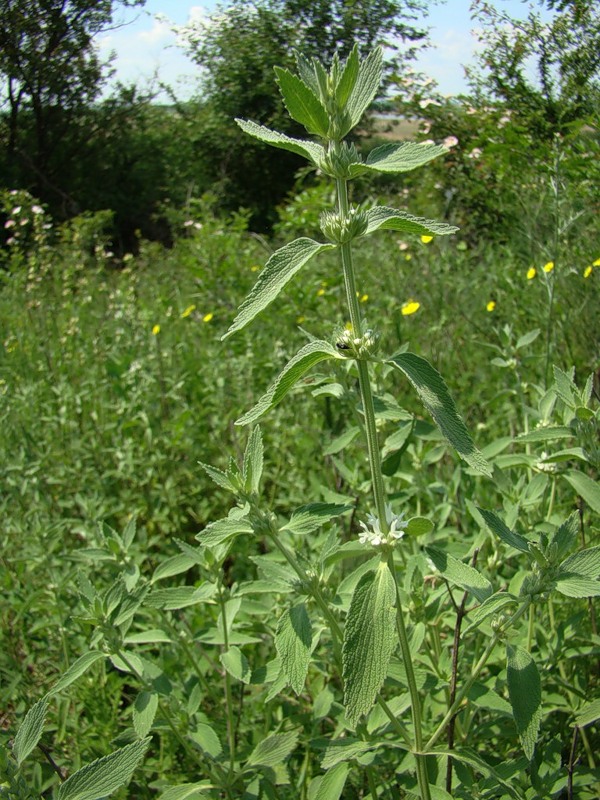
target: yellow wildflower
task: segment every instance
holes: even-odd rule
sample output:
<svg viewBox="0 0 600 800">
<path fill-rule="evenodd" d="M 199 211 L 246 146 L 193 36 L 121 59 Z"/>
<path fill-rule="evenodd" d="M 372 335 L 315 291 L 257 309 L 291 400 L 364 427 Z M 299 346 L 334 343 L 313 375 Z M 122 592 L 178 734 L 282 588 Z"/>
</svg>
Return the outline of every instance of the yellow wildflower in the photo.
<svg viewBox="0 0 600 800">
<path fill-rule="evenodd" d="M 585 268 L 585 269 L 583 273 L 583 277 L 588 279 L 592 273 L 593 269 L 594 268 L 590 265 Z"/>
<path fill-rule="evenodd" d="M 535 268 L 534 267 L 530 267 L 526 275 L 527 280 L 531 280 L 535 277 L 537 273 Z"/>
<path fill-rule="evenodd" d="M 211 321 L 212 320 L 214 315 L 213 312 L 207 312 L 203 317 L 203 322 L 207 323 Z"/>
<path fill-rule="evenodd" d="M 554 262 L 552 261 L 548 261 L 543 267 L 544 272 L 546 273 L 550 273 L 554 268 Z"/>
<path fill-rule="evenodd" d="M 182 313 L 180 317 L 185 318 L 191 315 L 192 313 L 196 308 L 197 307 L 193 304 L 189 305 Z"/>
<path fill-rule="evenodd" d="M 159 324 L 155 324 L 152 329 L 152 334 L 156 336 L 157 335 L 160 333 L 161 327 Z"/>
<path fill-rule="evenodd" d="M 360 302 L 363 303 L 367 302 L 369 295 L 367 294 L 363 294 L 360 298 Z"/>
<path fill-rule="evenodd" d="M 595 266 L 600 266 L 600 258 L 597 258 L 592 264 L 592 266 L 597 267 Z"/>
<path fill-rule="evenodd" d="M 260 267 L 259 265 L 252 265 L 250 268 L 251 271 L 254 272 L 259 271 Z"/>
<path fill-rule="evenodd" d="M 486 306 L 486 310 L 489 312 L 493 312 L 494 311 L 496 307 L 496 302 L 493 300 L 489 300 Z"/>
<path fill-rule="evenodd" d="M 324 296 L 326 292 L 324 288 L 320 288 L 317 292 L 317 296 L 320 297 Z"/>
<path fill-rule="evenodd" d="M 410 253 L 406 253 L 405 255 L 405 259 L 406 261 L 410 261 L 412 259 L 412 255 Z"/>
<path fill-rule="evenodd" d="M 411 299 L 407 302 L 402 305 L 401 310 L 401 315 L 406 316 L 411 315 L 417 312 L 420 307 L 420 303 Z"/>
<path fill-rule="evenodd" d="M 423 244 L 427 244 L 431 242 L 433 240 L 433 236 L 429 235 L 421 235 L 420 239 Z"/>
<path fill-rule="evenodd" d="M 305 316 L 301 315 L 297 317 L 296 322 L 297 324 L 301 324 L 305 322 Z"/>
</svg>

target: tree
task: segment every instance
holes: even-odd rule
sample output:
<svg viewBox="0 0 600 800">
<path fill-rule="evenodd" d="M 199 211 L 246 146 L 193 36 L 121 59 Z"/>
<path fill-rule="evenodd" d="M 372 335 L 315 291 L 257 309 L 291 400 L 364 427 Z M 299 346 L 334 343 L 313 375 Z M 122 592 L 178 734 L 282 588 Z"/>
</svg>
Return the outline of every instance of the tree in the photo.
<svg viewBox="0 0 600 800">
<path fill-rule="evenodd" d="M 245 0 L 234 0 L 228 6 L 222 7 L 206 21 L 193 23 L 184 29 L 188 54 L 202 69 L 202 92 L 212 123 L 199 132 L 199 148 L 212 151 L 213 179 L 221 185 L 224 203 L 231 208 L 245 206 L 253 210 L 252 225 L 265 229 L 273 221 L 275 207 L 293 187 L 295 174 L 303 163 L 299 157 L 283 151 L 276 157 L 259 143 L 249 143 L 233 122 L 235 117 L 248 118 L 292 135 L 301 133 L 285 112 L 275 81 L 273 66 L 292 67 L 295 49 L 329 64 L 335 52 L 344 58 L 356 41 L 365 51 L 378 44 L 385 45 L 390 56 L 388 70 L 400 70 L 415 54 L 415 48 L 426 39 L 427 31 L 415 24 L 415 19 L 426 10 L 421 0 L 262 0 L 250 3 Z"/>
<path fill-rule="evenodd" d="M 484 46 L 479 58 L 480 71 L 471 71 L 472 82 L 478 90 L 504 102 L 527 126 L 532 134 L 542 139 L 550 139 L 556 134 L 566 134 L 573 125 L 583 124 L 590 115 L 597 114 L 600 100 L 600 17 L 597 0 L 540 0 L 537 10 L 531 8 L 525 20 L 514 19 L 483 0 L 475 0 L 473 7 L 475 17 L 482 25 L 480 38 Z M 547 21 L 540 12 L 543 8 L 550 14 Z"/>
<path fill-rule="evenodd" d="M 0 0 L 0 75 L 3 107 L 5 111 L 2 134 L 9 180 L 24 184 L 38 196 L 56 204 L 59 198 L 67 206 L 71 202 L 61 182 L 61 163 L 66 158 L 65 145 L 71 143 L 72 157 L 85 142 L 87 137 L 81 121 L 98 95 L 107 76 L 107 65 L 100 61 L 93 45 L 94 37 L 111 26 L 116 6 L 134 7 L 143 5 L 144 0 L 30 0 L 26 3 L 15 0 Z"/>
</svg>

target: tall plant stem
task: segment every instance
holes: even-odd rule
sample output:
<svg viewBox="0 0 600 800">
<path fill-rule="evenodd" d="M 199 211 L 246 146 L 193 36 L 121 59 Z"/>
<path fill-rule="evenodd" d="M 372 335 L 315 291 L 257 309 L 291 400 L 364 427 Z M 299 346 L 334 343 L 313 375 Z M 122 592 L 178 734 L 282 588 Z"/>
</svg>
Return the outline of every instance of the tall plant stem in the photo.
<svg viewBox="0 0 600 800">
<path fill-rule="evenodd" d="M 419 786 L 422 800 L 431 800 L 427 770 L 426 757 L 422 754 L 423 744 L 421 703 L 414 671 L 411 652 L 404 620 L 400 594 L 396 578 L 393 553 L 391 551 L 388 562 L 389 568 L 394 578 L 396 594 L 396 623 L 411 701 L 411 709 L 414 731 L 415 756 Z"/>
<path fill-rule="evenodd" d="M 363 410 L 364 422 L 375 507 L 382 531 L 387 532 L 388 528 L 386 516 L 385 490 L 384 486 L 380 452 L 378 444 L 374 405 L 367 361 L 357 360 L 359 387 Z M 350 242 L 340 244 L 340 255 L 351 325 L 355 336 L 361 336 L 362 321 L 357 296 L 352 254 Z M 342 220 L 349 216 L 349 206 L 347 180 L 339 178 L 336 182 L 338 212 Z"/>
<path fill-rule="evenodd" d="M 225 698 L 226 702 L 227 724 L 229 751 L 230 774 L 234 774 L 235 770 L 236 738 L 236 729 L 233 708 L 233 701 L 231 679 L 229 672 L 225 669 L 224 674 Z M 224 598 L 222 584 L 219 588 L 219 603 L 223 628 L 224 653 L 227 653 L 229 646 L 227 626 L 226 607 L 226 602 Z"/>
</svg>

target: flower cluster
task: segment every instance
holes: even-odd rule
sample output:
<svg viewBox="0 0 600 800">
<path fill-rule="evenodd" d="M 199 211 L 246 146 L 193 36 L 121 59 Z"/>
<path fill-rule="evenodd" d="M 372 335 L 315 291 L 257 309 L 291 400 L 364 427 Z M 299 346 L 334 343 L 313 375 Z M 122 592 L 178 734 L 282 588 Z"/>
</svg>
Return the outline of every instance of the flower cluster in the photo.
<svg viewBox="0 0 600 800">
<path fill-rule="evenodd" d="M 363 529 L 359 534 L 359 541 L 364 544 L 369 544 L 375 547 L 386 545 L 393 545 L 404 536 L 404 530 L 409 523 L 403 519 L 403 514 L 397 515 L 393 513 L 390 506 L 386 504 L 385 509 L 388 532 L 384 533 L 381 529 L 380 521 L 378 517 L 372 514 L 367 514 L 367 523 L 361 522 L 360 524 Z"/>
</svg>

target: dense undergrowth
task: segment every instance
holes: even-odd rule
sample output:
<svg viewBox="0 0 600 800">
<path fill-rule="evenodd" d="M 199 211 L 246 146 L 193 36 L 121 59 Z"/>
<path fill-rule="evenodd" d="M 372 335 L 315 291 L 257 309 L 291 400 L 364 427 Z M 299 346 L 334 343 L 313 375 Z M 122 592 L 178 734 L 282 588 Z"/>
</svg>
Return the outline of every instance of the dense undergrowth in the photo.
<svg viewBox="0 0 600 800">
<path fill-rule="evenodd" d="M 291 235 L 310 235 L 330 190 L 317 184 L 281 210 L 277 242 L 250 234 L 243 214 L 225 220 L 212 214 L 209 197 L 180 214 L 180 234 L 171 250 L 141 241 L 139 253 L 115 264 L 102 237 L 102 219 L 83 216 L 54 231 L 44 211 L 24 194 L 5 196 L 7 212 L 21 233 L 4 258 L 0 292 L 0 454 L 2 470 L 0 708 L 3 745 L 13 736 L 25 713 L 89 647 L 111 653 L 52 700 L 41 746 L 23 770 L 30 795 L 1 794 L 8 797 L 48 797 L 61 778 L 94 759 L 153 733 L 149 754 L 122 797 L 151 798 L 168 786 L 190 784 L 189 794 L 164 792 L 164 797 L 338 797 L 333 781 L 346 765 L 344 799 L 372 794 L 368 766 L 377 769 L 381 797 L 412 796 L 410 753 L 359 747 L 367 733 L 386 730 L 382 710 L 373 710 L 354 750 L 342 756 L 329 740 L 345 743 L 339 679 L 329 674 L 331 641 L 316 642 L 306 688 L 298 696 L 277 677 L 274 640 L 288 593 L 296 590 L 265 537 L 241 537 L 224 559 L 196 548 L 195 534 L 230 510 L 228 491 L 214 484 L 198 462 L 225 470 L 231 456 L 240 464 L 249 438 L 233 421 L 254 404 L 273 376 L 310 336 L 335 341 L 347 323 L 343 282 L 329 253 L 321 255 L 251 332 L 220 342 L 268 255 Z M 599 545 L 598 314 L 600 307 L 600 239 L 592 218 L 567 228 L 563 220 L 581 215 L 573 195 L 540 201 L 537 221 L 496 239 L 468 224 L 468 235 L 434 238 L 385 233 L 356 247 L 358 297 L 365 319 L 382 330 L 381 348 L 392 354 L 408 344 L 441 371 L 479 447 L 494 469 L 492 480 L 478 475 L 458 459 L 390 368 L 375 393 L 381 398 L 377 419 L 388 491 L 397 506 L 433 522 L 433 532 L 406 540 L 404 600 L 410 613 L 411 644 L 421 645 L 417 675 L 430 721 L 447 705 L 453 667 L 451 647 L 459 616 L 467 630 L 476 600 L 442 578 L 424 558 L 422 547 L 432 544 L 465 563 L 476 563 L 495 587 L 518 591 L 529 568 L 522 552 L 492 538 L 477 507 L 492 510 L 525 536 L 550 535 L 573 514 L 578 548 Z M 537 606 L 520 636 L 535 654 L 545 687 L 540 737 L 532 762 L 523 755 L 507 698 L 506 663 L 494 657 L 469 694 L 471 704 L 453 728 L 455 743 L 472 746 L 497 772 L 487 774 L 478 760 L 456 760 L 456 797 L 597 798 L 600 741 L 588 703 L 598 694 L 600 646 L 594 609 L 588 599 L 560 596 Z M 310 375 L 263 423 L 263 506 L 282 520 L 311 500 L 349 506 L 344 516 L 295 542 L 303 561 L 321 566 L 321 586 L 341 614 L 347 610 L 360 558 L 325 561 L 334 529 L 345 543 L 355 540 L 367 510 L 368 467 L 356 420 L 355 377 L 344 361 Z M 457 675 L 469 670 L 493 633 L 491 618 L 462 642 Z M 402 668 L 394 662 L 382 693 L 406 704 Z M 128 613 L 116 585 L 133 594 L 149 590 L 153 601 Z M 222 774 L 235 744 L 242 763 L 237 784 L 228 784 Z M 442 183 L 412 211 L 429 213 L 426 203 L 444 207 Z M 430 779 L 443 790 L 445 759 L 432 758 Z M 197 596 L 160 594 L 163 587 L 209 587 Z M 404 206 L 406 186 L 387 190 L 386 203 Z M 259 744 L 280 735 L 281 761 Z M 357 200 L 365 200 L 383 189 L 370 183 L 357 188 Z M 541 198 L 550 184 L 541 179 L 527 190 Z M 328 767 L 332 776 L 328 795 L 319 775 Z M 457 171 L 456 157 L 449 155 L 444 168 Z"/>
</svg>

